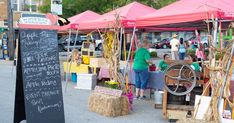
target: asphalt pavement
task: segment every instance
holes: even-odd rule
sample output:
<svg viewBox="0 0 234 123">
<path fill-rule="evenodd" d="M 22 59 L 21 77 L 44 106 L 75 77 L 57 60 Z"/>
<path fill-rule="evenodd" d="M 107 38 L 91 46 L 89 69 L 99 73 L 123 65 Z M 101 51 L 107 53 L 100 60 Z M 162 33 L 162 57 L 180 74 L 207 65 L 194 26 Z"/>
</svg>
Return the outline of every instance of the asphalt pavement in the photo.
<svg viewBox="0 0 234 123">
<path fill-rule="evenodd" d="M 63 93 L 64 102 L 65 114 L 66 123 L 167 123 L 167 122 L 164 118 L 163 120 L 162 111 L 159 109 L 154 109 L 154 106 L 153 99 L 144 101 L 136 100 L 134 100 L 133 106 L 133 110 L 129 115 L 113 118 L 106 117 L 89 111 L 87 105 L 89 94 L 92 92 L 88 90 L 79 90 L 74 88 L 76 84 L 70 83 L 68 83 L 67 89 L 67 93 Z M 16 73 L 15 75 L 16 70 L 12 62 L 2 61 L 0 61 L 0 123 L 12 123 L 13 121 L 14 109 L 15 87 L 16 77 Z M 65 82 L 62 82 L 63 88 L 64 90 L 65 86 Z"/>
</svg>

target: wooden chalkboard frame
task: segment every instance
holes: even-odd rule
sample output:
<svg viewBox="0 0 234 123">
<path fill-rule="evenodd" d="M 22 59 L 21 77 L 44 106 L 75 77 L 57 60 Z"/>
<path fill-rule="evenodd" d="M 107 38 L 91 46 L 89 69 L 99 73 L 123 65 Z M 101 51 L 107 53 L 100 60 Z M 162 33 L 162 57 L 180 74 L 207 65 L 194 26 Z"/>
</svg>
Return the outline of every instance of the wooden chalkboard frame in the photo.
<svg viewBox="0 0 234 123">
<path fill-rule="evenodd" d="M 20 43 L 18 46 L 18 56 L 16 72 L 17 72 L 16 75 L 16 82 L 15 99 L 14 116 L 14 123 L 19 123 L 23 120 L 26 120 L 25 107 L 24 97 L 23 84 L 22 72 L 20 71 L 22 71 L 21 62 L 21 56 Z"/>
<path fill-rule="evenodd" d="M 52 80 L 57 82 L 56 83 L 57 88 L 53 85 L 52 92 L 54 88 L 57 93 L 58 91 L 58 96 L 56 102 L 58 99 L 58 104 L 54 104 L 54 101 L 53 104 L 55 105 L 50 104 L 49 100 L 53 100 L 56 97 L 48 96 L 44 99 L 42 95 L 43 91 L 43 88 L 45 92 L 45 88 L 40 87 L 40 90 L 37 90 L 37 93 L 41 93 L 41 97 L 40 98 L 45 102 L 39 104 L 43 105 L 44 106 L 37 106 L 38 110 L 42 114 L 37 115 L 38 113 L 39 112 L 32 112 L 36 110 L 29 108 L 35 108 L 29 106 L 28 100 L 26 100 L 26 94 L 29 93 L 33 94 L 33 89 L 30 90 L 31 92 L 25 90 L 27 89 L 26 84 L 29 81 L 25 79 L 25 74 L 23 70 L 25 67 L 25 62 L 23 61 L 22 50 L 22 40 L 21 42 L 22 37 L 20 35 L 19 38 L 19 43 L 18 47 L 19 47 L 18 51 L 17 70 L 16 86 L 15 97 L 14 118 L 14 123 L 19 123 L 23 120 L 25 120 L 29 123 L 65 123 L 64 109 L 62 91 L 62 87 L 61 82 L 60 69 L 54 69 L 59 71 L 59 72 L 56 72 L 59 77 L 55 78 L 58 80 Z M 51 30 L 31 29 L 20 29 L 19 34 L 19 35 L 24 31 L 32 32 L 49 31 L 54 31 L 56 30 Z M 57 67 L 59 64 L 58 51 L 58 45 L 57 47 L 53 47 L 55 52 L 57 61 L 50 64 L 58 64 Z M 57 41 L 57 33 L 56 31 L 56 36 L 54 37 Z M 42 80 L 47 77 L 42 76 L 44 77 L 40 77 Z M 42 45 L 38 45 L 38 47 L 41 46 L 46 45 L 44 44 Z M 46 92 L 50 92 L 50 88 L 49 90 L 46 90 Z M 56 43 L 57 45 L 57 42 L 53 42 L 50 40 L 52 43 Z M 30 40 L 35 40 L 30 37 Z M 34 114 L 36 115 L 38 116 L 33 116 Z M 41 38 L 40 36 L 37 38 Z M 43 111 L 42 113 L 42 109 L 43 107 Z M 54 109 L 55 111 L 53 111 L 53 107 Z M 48 68 L 47 73 L 49 70 Z M 33 47 L 32 50 L 34 50 Z M 36 90 L 35 87 L 34 90 Z M 53 116 L 53 118 L 50 117 Z M 56 106 L 56 110 L 55 109 Z"/>
</svg>

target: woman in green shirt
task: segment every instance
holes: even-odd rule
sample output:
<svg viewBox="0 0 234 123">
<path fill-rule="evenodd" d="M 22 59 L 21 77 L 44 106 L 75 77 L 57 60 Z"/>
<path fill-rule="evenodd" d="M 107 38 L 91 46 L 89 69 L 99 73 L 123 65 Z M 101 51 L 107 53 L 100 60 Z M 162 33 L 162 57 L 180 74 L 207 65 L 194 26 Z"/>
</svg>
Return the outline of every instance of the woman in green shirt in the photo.
<svg viewBox="0 0 234 123">
<path fill-rule="evenodd" d="M 165 61 L 169 59 L 170 58 L 168 54 L 164 54 L 163 58 L 165 58 L 161 61 L 160 62 L 158 68 L 158 70 L 163 71 L 163 72 L 167 69 L 168 65 Z M 194 62 L 190 65 L 192 67 L 194 71 L 198 72 L 201 71 L 201 67 L 199 65 L 196 61 L 192 61 Z M 192 57 L 188 55 L 187 56 L 187 60 L 192 59 Z"/>
<path fill-rule="evenodd" d="M 171 57 L 167 54 L 164 54 L 163 58 L 164 59 L 160 61 L 158 68 L 158 70 L 163 71 L 165 71 L 168 66 L 168 65 L 165 61 Z"/>
<path fill-rule="evenodd" d="M 139 99 L 143 99 L 145 98 L 144 93 L 145 88 L 146 90 L 149 75 L 148 71 L 148 67 L 150 63 L 151 65 L 150 58 L 150 54 L 148 50 L 148 49 L 150 45 L 148 42 L 149 41 L 144 40 L 143 43 L 142 47 L 138 49 L 135 53 L 134 59 L 133 68 L 135 75 L 136 92 L 136 98 Z"/>
</svg>

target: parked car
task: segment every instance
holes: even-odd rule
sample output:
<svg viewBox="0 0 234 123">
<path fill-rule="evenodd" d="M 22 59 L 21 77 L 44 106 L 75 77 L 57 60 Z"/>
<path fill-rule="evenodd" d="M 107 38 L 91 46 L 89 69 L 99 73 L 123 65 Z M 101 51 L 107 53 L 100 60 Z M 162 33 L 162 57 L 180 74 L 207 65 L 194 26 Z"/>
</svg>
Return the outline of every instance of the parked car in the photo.
<svg viewBox="0 0 234 123">
<path fill-rule="evenodd" d="M 207 36 L 203 36 L 202 38 L 201 36 L 201 42 L 204 47 L 207 48 L 209 43 L 208 38 Z"/>
<path fill-rule="evenodd" d="M 103 40 L 101 38 L 100 34 L 98 33 L 93 33 L 91 37 L 91 39 L 95 41 L 96 46 L 94 47 L 96 47 L 95 50 L 99 50 L 102 51 L 103 49 L 103 44 L 102 46 Z"/>
<path fill-rule="evenodd" d="M 207 48 L 209 45 L 208 37 L 206 36 L 201 36 L 201 40 L 200 40 L 202 45 L 203 45 L 204 48 Z M 198 42 L 198 41 L 196 37 L 191 37 L 189 40 L 188 38 L 189 44 L 193 44 L 193 42 L 195 46 L 197 46 Z"/>
<path fill-rule="evenodd" d="M 165 38 L 167 39 L 164 39 L 159 42 L 155 42 L 153 45 L 154 48 L 160 49 L 161 48 L 166 49 L 167 48 L 171 48 L 170 43 L 170 38 Z"/>
<path fill-rule="evenodd" d="M 75 48 L 79 50 L 81 49 L 82 45 L 82 43 L 88 39 L 86 35 L 82 35 L 77 37 L 76 43 L 75 45 L 75 41 L 76 35 L 71 35 L 70 44 L 70 45 L 69 49 L 71 50 Z M 65 51 L 67 51 L 68 47 L 69 37 L 69 35 L 62 37 L 58 40 L 58 44 L 59 50 L 60 52 Z M 91 37 L 90 41 L 95 40 L 96 48 L 96 50 L 102 50 L 102 43 L 103 41 L 99 39 L 96 39 L 91 36 Z"/>
<path fill-rule="evenodd" d="M 80 49 L 81 49 L 81 48 L 83 41 L 86 41 L 87 40 L 87 36 L 78 36 L 76 42 L 76 45 L 75 42 L 76 35 L 71 35 L 70 40 L 70 45 L 69 49 L 71 49 L 71 50 L 75 48 Z M 69 35 L 65 36 L 59 39 L 58 42 L 59 51 L 61 52 L 62 51 L 67 51 L 68 49 Z"/>
</svg>

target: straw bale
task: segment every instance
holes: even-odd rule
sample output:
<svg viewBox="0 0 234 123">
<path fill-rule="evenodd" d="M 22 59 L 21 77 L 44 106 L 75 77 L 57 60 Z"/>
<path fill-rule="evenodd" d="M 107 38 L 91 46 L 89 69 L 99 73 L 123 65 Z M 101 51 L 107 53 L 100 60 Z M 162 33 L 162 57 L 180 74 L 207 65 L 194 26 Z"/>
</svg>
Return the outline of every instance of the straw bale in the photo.
<svg viewBox="0 0 234 123">
<path fill-rule="evenodd" d="M 94 92 L 90 94 L 88 103 L 88 107 L 90 111 L 95 112 L 102 115 L 110 117 L 115 117 L 119 116 L 128 115 L 129 113 L 129 107 L 128 98 L 126 96 L 118 97 L 107 95 L 99 93 Z"/>
</svg>

